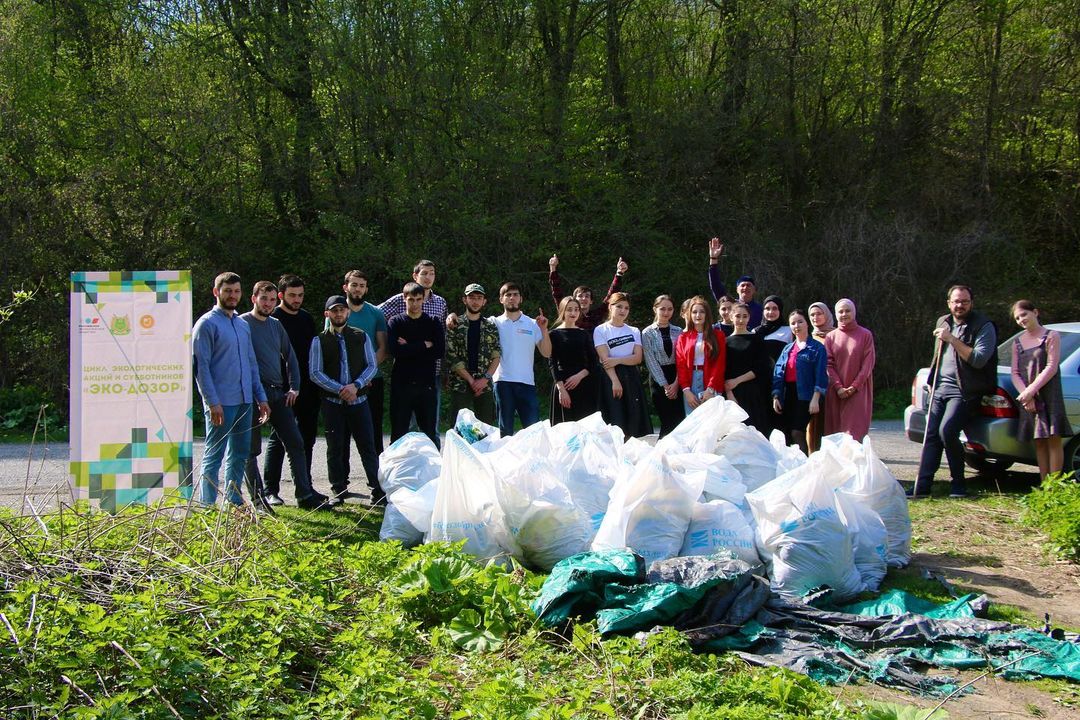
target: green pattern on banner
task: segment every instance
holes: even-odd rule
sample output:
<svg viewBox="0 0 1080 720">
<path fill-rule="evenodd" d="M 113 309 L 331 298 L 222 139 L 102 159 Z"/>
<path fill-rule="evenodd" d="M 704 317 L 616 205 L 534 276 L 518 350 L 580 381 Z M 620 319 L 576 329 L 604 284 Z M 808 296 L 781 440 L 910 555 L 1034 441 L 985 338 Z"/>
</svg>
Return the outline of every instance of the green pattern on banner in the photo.
<svg viewBox="0 0 1080 720">
<path fill-rule="evenodd" d="M 191 284 L 190 270 L 76 272 L 71 274 L 71 442 L 69 476 L 75 497 L 89 500 L 92 505 L 111 513 L 131 503 L 147 504 L 169 498 L 186 500 L 192 497 L 193 457 L 192 429 Z"/>
</svg>

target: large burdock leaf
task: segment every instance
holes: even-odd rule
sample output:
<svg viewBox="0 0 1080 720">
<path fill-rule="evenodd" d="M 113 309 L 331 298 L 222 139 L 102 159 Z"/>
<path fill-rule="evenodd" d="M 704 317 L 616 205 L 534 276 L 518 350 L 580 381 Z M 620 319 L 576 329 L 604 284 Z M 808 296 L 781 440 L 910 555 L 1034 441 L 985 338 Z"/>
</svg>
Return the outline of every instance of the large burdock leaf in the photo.
<svg viewBox="0 0 1080 720">
<path fill-rule="evenodd" d="M 504 641 L 509 629 L 506 623 L 499 616 L 485 620 L 479 612 L 471 608 L 462 609 L 449 625 L 449 634 L 456 645 L 466 650 L 485 652 L 499 649 Z"/>
</svg>

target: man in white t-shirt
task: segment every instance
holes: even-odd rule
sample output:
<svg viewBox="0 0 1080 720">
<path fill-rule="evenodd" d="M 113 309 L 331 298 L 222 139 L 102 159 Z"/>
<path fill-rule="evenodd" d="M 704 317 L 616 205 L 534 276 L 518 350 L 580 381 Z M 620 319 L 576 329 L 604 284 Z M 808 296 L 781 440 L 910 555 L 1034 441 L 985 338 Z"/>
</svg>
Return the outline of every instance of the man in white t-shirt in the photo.
<svg viewBox="0 0 1080 720">
<path fill-rule="evenodd" d="M 505 310 L 502 315 L 492 318 L 499 332 L 501 351 L 500 364 L 493 377 L 500 431 L 502 436 L 513 435 L 515 411 L 520 418 L 524 428 L 539 420 L 539 407 L 534 378 L 534 348 L 539 349 L 540 354 L 547 359 L 551 353 L 551 342 L 548 330 L 548 321 L 541 310 L 535 320 L 521 313 L 522 294 L 520 286 L 512 282 L 507 282 L 500 289 L 499 298 Z"/>
</svg>

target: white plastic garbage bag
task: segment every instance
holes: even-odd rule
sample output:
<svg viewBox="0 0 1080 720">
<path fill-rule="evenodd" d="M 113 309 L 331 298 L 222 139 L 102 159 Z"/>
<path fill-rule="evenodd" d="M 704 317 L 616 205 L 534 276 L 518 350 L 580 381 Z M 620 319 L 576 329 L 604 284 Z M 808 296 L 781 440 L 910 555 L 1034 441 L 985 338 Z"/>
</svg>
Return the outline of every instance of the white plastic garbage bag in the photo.
<svg viewBox="0 0 1080 720">
<path fill-rule="evenodd" d="M 423 541 L 424 533 L 416 529 L 412 524 L 399 510 L 393 503 L 389 503 L 385 509 L 379 535 L 381 541 L 396 540 L 406 547 L 414 547 Z"/>
<path fill-rule="evenodd" d="M 494 473 L 487 461 L 456 433 L 447 433 L 444 438 L 441 473 L 439 477 L 428 540 L 453 542 L 465 539 L 465 551 L 481 559 L 491 558 L 505 554 L 520 555 L 511 535 L 496 494 Z"/>
<path fill-rule="evenodd" d="M 412 432 L 401 437 L 384 450 L 379 459 L 379 484 L 388 496 L 403 486 L 415 491 L 440 475 L 442 461 L 440 451 L 424 433 Z"/>
<path fill-rule="evenodd" d="M 438 485 L 438 479 L 427 483 L 418 490 L 412 490 L 408 488 L 401 488 L 388 496 L 388 507 L 392 506 L 417 530 L 425 533 L 430 529 L 432 512 L 434 508 Z"/>
<path fill-rule="evenodd" d="M 705 474 L 703 497 L 705 501 L 720 499 L 726 500 L 737 505 L 742 503 L 747 488 L 742 482 L 742 475 L 727 458 L 717 455 L 702 453 L 669 453 L 668 458 L 673 470 L 679 473 L 701 472 Z"/>
<path fill-rule="evenodd" d="M 612 492 L 608 509 L 592 545 L 592 550 L 631 548 L 649 562 L 677 556 L 693 514 L 693 508 L 701 494 L 704 482 L 704 474 L 695 474 L 688 480 L 672 470 L 666 454 L 658 448 L 637 465 L 629 479 L 619 482 Z"/>
<path fill-rule="evenodd" d="M 759 565 L 761 561 L 755 546 L 755 533 L 737 506 L 725 500 L 714 500 L 708 502 L 695 504 L 691 521 L 679 554 L 683 556 L 698 555 L 710 555 L 720 550 L 730 551 L 736 557 L 754 565 Z"/>
<path fill-rule="evenodd" d="M 775 449 L 765 437 L 755 429 L 741 424 L 734 429 L 720 441 L 715 454 L 726 457 L 742 476 L 741 480 L 749 492 L 757 489 L 777 477 L 777 469 L 778 455 Z"/>
<path fill-rule="evenodd" d="M 532 566 L 548 571 L 561 560 L 589 549 L 594 533 L 589 515 L 576 505 L 570 492 L 560 478 L 560 471 L 546 456 L 527 460 L 515 467 L 497 472 L 497 494 L 512 534 L 522 554 L 521 559 Z"/>
<path fill-rule="evenodd" d="M 823 438 L 823 444 L 827 444 L 841 456 L 853 463 L 857 474 L 837 491 L 851 497 L 875 511 L 880 517 L 887 531 L 887 544 L 886 559 L 890 567 L 904 567 L 910 562 L 912 530 L 907 500 L 903 488 L 874 451 L 869 436 L 859 443 L 843 432 Z"/>
<path fill-rule="evenodd" d="M 866 590 L 870 592 L 876 592 L 887 574 L 887 530 L 881 519 L 873 509 L 854 498 L 837 492 L 837 496 L 851 537 L 854 563 Z"/>
<path fill-rule="evenodd" d="M 784 433 L 780 430 L 774 428 L 769 437 L 769 442 L 777 452 L 776 477 L 794 469 L 806 462 L 807 457 L 797 445 L 787 445 Z"/>
<path fill-rule="evenodd" d="M 479 420 L 470 408 L 462 408 L 458 412 L 453 429 L 471 445 L 486 439 L 498 439 L 500 435 L 499 428 Z"/>
<path fill-rule="evenodd" d="M 719 395 L 702 403 L 689 414 L 674 430 L 659 441 L 656 445 L 668 452 L 681 453 L 716 453 L 718 443 L 730 433 L 740 427 L 749 415 L 737 404 Z"/>
<path fill-rule="evenodd" d="M 624 442 L 622 450 L 624 459 L 631 465 L 635 465 L 650 454 L 654 447 L 644 440 L 634 437 L 630 437 Z"/>
<path fill-rule="evenodd" d="M 606 430 L 606 426 L 599 430 L 589 428 L 591 424 L 582 421 L 575 423 L 562 423 L 553 427 L 549 436 L 553 441 L 550 456 L 551 461 L 560 471 L 560 477 L 573 498 L 575 505 L 589 517 L 594 533 L 599 527 L 610 502 L 610 492 L 618 480 L 628 474 L 633 468 L 626 464 L 619 448 L 615 443 L 616 438 Z M 617 439 L 621 442 L 621 431 Z"/>
<path fill-rule="evenodd" d="M 756 540 L 759 553 L 767 563 L 773 589 L 787 598 L 799 598 L 815 588 L 826 585 L 832 588 L 838 600 L 852 597 L 864 588 L 854 562 L 851 538 L 834 489 L 845 482 L 851 470 L 826 448 L 813 454 L 806 463 L 746 495 L 756 522 Z"/>
</svg>

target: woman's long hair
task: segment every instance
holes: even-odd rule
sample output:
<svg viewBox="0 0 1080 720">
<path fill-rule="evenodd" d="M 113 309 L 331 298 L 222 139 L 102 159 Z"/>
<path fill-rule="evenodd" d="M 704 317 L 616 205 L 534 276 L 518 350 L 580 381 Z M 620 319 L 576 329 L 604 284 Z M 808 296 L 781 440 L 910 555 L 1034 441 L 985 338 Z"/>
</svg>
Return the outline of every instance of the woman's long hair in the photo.
<svg viewBox="0 0 1080 720">
<path fill-rule="evenodd" d="M 572 303 L 578 306 L 579 316 L 579 323 L 581 310 L 580 302 L 571 296 L 565 296 L 560 302 L 558 308 L 558 313 L 553 328 L 563 327 L 565 320 L 565 316 L 568 305 Z"/>
<path fill-rule="evenodd" d="M 713 327 L 714 322 L 710 304 L 700 295 L 688 299 L 685 304 L 685 311 L 683 316 L 687 330 L 698 330 L 690 317 L 694 306 L 699 304 L 703 306 L 705 316 L 703 334 L 706 356 L 714 361 L 719 356 L 719 347 Z"/>
</svg>

